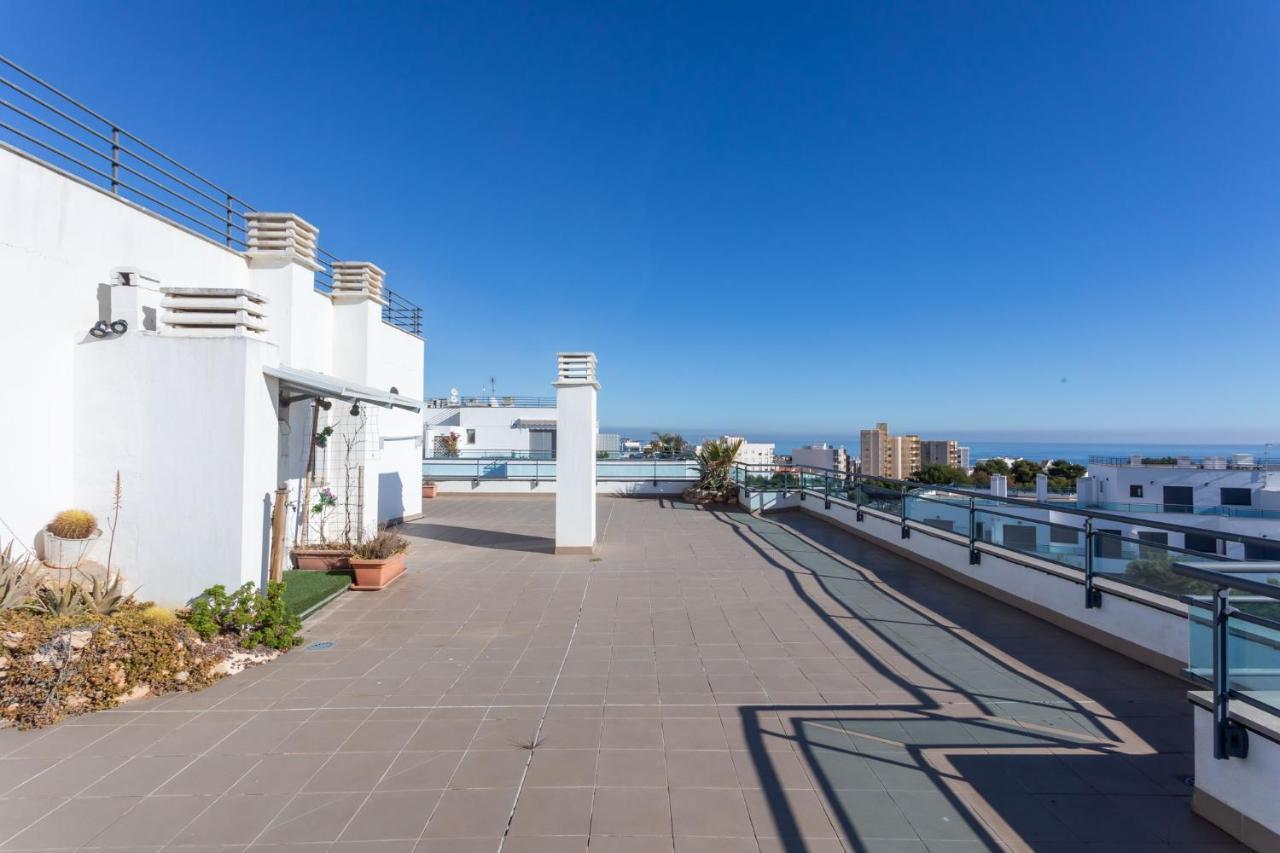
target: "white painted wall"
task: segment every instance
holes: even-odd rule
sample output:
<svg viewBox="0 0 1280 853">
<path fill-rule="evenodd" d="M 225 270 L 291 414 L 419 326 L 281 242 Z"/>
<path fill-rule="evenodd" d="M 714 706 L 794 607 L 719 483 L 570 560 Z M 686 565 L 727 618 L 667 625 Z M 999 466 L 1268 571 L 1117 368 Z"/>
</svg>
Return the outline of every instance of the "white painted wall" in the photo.
<svg viewBox="0 0 1280 853">
<path fill-rule="evenodd" d="M 0 153 L 0 316 L 12 319 L 0 343 L 0 369 L 7 397 L 22 416 L 0 419 L 0 446 L 8 448 L 0 506 L 0 541 L 12 535 L 30 547 L 48 520 L 60 509 L 83 505 L 105 520 L 116 469 L 121 471 L 125 498 L 113 561 L 146 598 L 180 604 L 210 584 L 262 579 L 268 545 L 268 496 L 280 480 L 289 484 L 296 511 L 310 425 L 310 406 L 296 403 L 278 422 L 276 387 L 262 373 L 263 365 L 282 363 L 417 397 L 422 391 L 423 341 L 381 322 L 378 305 L 367 301 L 340 309 L 314 289 L 314 274 L 296 263 L 254 261 L 4 146 Z M 176 337 L 146 331 L 136 320 L 136 302 L 157 305 L 159 293 L 110 286 L 112 269 L 138 267 L 168 286 L 251 289 L 268 297 L 266 339 Z M 420 414 L 385 411 L 373 440 L 366 480 L 368 523 L 420 512 Z M 93 323 L 126 313 L 131 329 L 120 339 L 97 340 L 86 334 Z M 89 556 L 105 558 L 105 538 Z"/>
<path fill-rule="evenodd" d="M 556 493 L 555 538 L 557 552 L 564 550 L 579 551 L 594 548 L 596 541 L 596 463 L 595 436 L 598 431 L 597 414 L 597 387 L 594 381 L 557 381 L 558 437 Z"/>
<path fill-rule="evenodd" d="M 6 448 L 4 478 L 9 487 L 0 496 L 1 540 L 13 535 L 29 546 L 53 514 L 76 503 L 73 464 L 75 436 L 74 403 L 76 347 L 94 340 L 86 334 L 93 323 L 106 317 L 106 292 L 112 269 L 128 265 L 153 271 L 168 285 L 246 287 L 248 273 L 241 255 L 198 238 L 149 213 L 71 179 L 6 147 L 0 147 L 0 315 L 7 319 L 5 335 L 0 335 L 0 364 L 6 401 L 22 416 L 0 418 L 0 447 Z"/>
<path fill-rule="evenodd" d="M 1277 806 L 1277 786 L 1280 781 L 1280 745 L 1256 732 L 1250 732 L 1248 757 L 1244 759 L 1214 759 L 1213 754 L 1214 730 L 1212 712 L 1193 702 L 1195 755 L 1195 786 L 1267 828 L 1271 833 L 1280 835 L 1280 810 Z M 1260 717 L 1263 712 L 1245 708 L 1249 716 Z M 1276 726 L 1275 717 L 1271 715 L 1271 725 Z"/>
</svg>

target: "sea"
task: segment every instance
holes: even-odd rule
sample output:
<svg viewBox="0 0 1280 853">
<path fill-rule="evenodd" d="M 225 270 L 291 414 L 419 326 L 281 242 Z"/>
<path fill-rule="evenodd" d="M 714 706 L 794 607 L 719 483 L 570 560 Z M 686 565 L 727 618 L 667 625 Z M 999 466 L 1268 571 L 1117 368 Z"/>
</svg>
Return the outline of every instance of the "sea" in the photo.
<svg viewBox="0 0 1280 853">
<path fill-rule="evenodd" d="M 1035 460 L 1063 460 L 1082 465 L 1087 464 L 1090 456 L 1127 457 L 1135 453 L 1145 457 L 1188 456 L 1193 458 L 1214 457 L 1230 458 L 1235 453 L 1251 453 L 1258 462 L 1270 455 L 1273 462 L 1280 456 L 1280 442 L 1271 445 L 1240 443 L 1168 443 L 1135 441 L 1121 442 L 1085 442 L 1006 440 L 969 440 L 960 432 L 945 437 L 956 439 L 960 445 L 969 447 L 971 464 L 983 459 L 996 457 L 1023 458 Z M 778 454 L 789 454 L 795 447 L 824 442 L 836 446 L 843 445 L 852 456 L 859 451 L 859 435 L 797 436 L 747 433 L 748 440 L 755 442 L 773 442 Z M 616 433 L 624 437 L 646 439 L 652 437 L 652 431 L 634 428 L 601 426 L 600 432 Z M 690 441 L 696 443 L 720 433 L 694 430 L 680 433 Z M 926 439 L 944 437 L 925 435 Z"/>
</svg>

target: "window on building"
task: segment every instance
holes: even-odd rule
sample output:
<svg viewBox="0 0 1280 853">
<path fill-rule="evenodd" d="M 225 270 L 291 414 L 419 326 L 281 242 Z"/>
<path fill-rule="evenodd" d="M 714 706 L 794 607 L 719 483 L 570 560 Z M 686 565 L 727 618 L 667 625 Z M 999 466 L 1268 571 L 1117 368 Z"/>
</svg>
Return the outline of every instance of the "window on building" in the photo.
<svg viewBox="0 0 1280 853">
<path fill-rule="evenodd" d="M 1184 538 L 1184 545 L 1185 549 L 1202 553 L 1211 554 L 1218 554 L 1218 540 L 1214 537 L 1202 534 L 1195 534 L 1187 533 Z"/>
<path fill-rule="evenodd" d="M 1168 533 L 1164 531 L 1140 531 L 1136 534 L 1143 544 L 1139 546 L 1140 557 L 1144 559 L 1156 559 L 1167 552 L 1163 546 L 1168 546 Z"/>
<path fill-rule="evenodd" d="M 1080 531 L 1076 528 L 1063 525 L 1054 524 L 1050 526 L 1050 542 L 1056 544 L 1078 544 Z"/>
<path fill-rule="evenodd" d="M 1132 498 L 1139 498 L 1143 497 L 1143 485 L 1129 485 L 1129 496 Z"/>
<path fill-rule="evenodd" d="M 1258 543 L 1246 542 L 1244 546 L 1245 560 L 1272 561 L 1280 561 L 1280 543 L 1273 545 Z"/>
<path fill-rule="evenodd" d="M 476 429 L 466 429 L 466 444 L 471 445 L 475 445 L 476 441 Z"/>
<path fill-rule="evenodd" d="M 1188 513 L 1193 512 L 1193 489 L 1189 486 L 1163 486 L 1163 500 L 1165 512 L 1176 512 Z"/>
<path fill-rule="evenodd" d="M 1123 540 L 1121 539 L 1122 531 L 1117 529 L 1100 529 L 1095 531 L 1094 542 L 1094 557 L 1118 559 L 1123 556 L 1122 552 Z"/>
<path fill-rule="evenodd" d="M 1225 487 L 1220 489 L 1221 497 L 1221 505 L 1226 506 L 1251 506 L 1252 491 L 1247 488 L 1227 488 Z"/>
<path fill-rule="evenodd" d="M 1002 544 L 1006 547 L 1026 552 L 1034 552 L 1036 548 L 1036 527 L 1032 525 L 1014 524 L 1006 524 L 1002 529 Z"/>
</svg>

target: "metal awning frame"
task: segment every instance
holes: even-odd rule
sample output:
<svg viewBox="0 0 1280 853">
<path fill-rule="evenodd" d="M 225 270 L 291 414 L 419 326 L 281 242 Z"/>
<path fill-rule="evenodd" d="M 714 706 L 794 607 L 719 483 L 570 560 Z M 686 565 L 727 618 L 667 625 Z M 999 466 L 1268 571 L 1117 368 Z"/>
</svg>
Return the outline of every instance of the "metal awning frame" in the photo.
<svg viewBox="0 0 1280 853">
<path fill-rule="evenodd" d="M 279 380 L 281 392 L 293 392 L 292 396 L 282 396 L 282 403 L 287 406 L 305 399 L 324 398 L 363 403 L 384 408 L 397 408 L 420 413 L 424 406 L 423 401 L 405 395 L 397 394 L 312 371 L 280 366 L 268 366 L 263 368 L 264 374 Z"/>
</svg>

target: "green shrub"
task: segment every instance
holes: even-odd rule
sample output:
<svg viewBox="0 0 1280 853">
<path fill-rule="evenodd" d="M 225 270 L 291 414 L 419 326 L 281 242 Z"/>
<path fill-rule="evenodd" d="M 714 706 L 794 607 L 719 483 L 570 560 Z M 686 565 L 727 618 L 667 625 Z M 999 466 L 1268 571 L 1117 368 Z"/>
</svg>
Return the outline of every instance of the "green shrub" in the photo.
<svg viewBox="0 0 1280 853">
<path fill-rule="evenodd" d="M 207 640 L 220 633 L 238 636 L 242 648 L 253 648 L 260 645 L 275 649 L 286 650 L 300 643 L 301 620 L 288 610 L 283 598 L 284 586 L 283 582 L 269 582 L 266 595 L 258 594 L 253 583 L 248 582 L 229 595 L 223 585 L 216 585 L 209 588 L 194 601 L 185 622 L 201 637 Z"/>
</svg>

